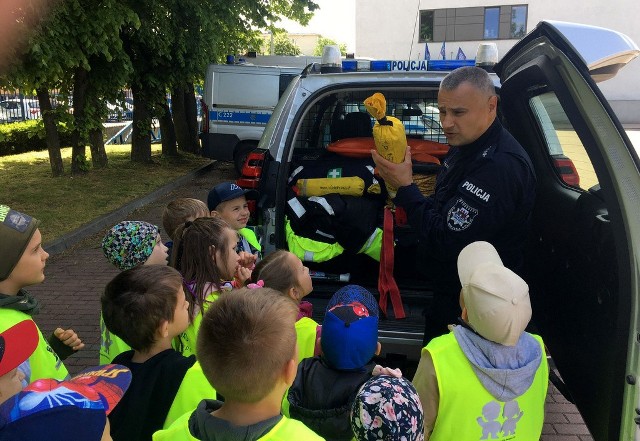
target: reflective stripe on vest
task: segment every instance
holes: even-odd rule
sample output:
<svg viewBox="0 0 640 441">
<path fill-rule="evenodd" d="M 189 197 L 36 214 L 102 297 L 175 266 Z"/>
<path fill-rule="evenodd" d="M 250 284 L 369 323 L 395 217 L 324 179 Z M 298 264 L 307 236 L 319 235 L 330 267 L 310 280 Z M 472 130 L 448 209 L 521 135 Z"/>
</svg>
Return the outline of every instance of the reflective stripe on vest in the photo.
<svg viewBox="0 0 640 441">
<path fill-rule="evenodd" d="M 303 317 L 295 323 L 295 327 L 297 336 L 298 350 L 298 362 L 302 361 L 303 359 L 313 357 L 315 349 L 318 323 L 312 319 L 307 317 Z"/>
<path fill-rule="evenodd" d="M 548 366 L 542 341 L 539 336 L 533 335 L 540 344 L 542 351 L 541 363 L 528 390 L 522 395 L 509 402 L 498 402 L 483 386 L 476 376 L 452 332 L 446 335 L 432 339 L 425 348 L 431 355 L 436 373 L 440 398 L 437 417 L 430 441 L 455 440 L 479 440 L 483 439 L 502 440 L 536 440 L 540 438 L 544 417 L 544 406 L 548 384 Z"/>
<path fill-rule="evenodd" d="M 344 249 L 339 243 L 328 243 L 317 241 L 311 239 L 296 235 L 293 231 L 288 220 L 285 221 L 285 234 L 289 251 L 305 262 L 313 261 L 314 262 L 322 262 L 327 261 L 343 253 Z"/>
</svg>

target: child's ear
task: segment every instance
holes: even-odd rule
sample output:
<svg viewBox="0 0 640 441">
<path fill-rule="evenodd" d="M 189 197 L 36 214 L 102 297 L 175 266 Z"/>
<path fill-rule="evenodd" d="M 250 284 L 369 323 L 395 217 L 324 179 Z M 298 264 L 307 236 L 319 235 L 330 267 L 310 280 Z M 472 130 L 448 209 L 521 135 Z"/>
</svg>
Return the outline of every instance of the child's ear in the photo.
<svg viewBox="0 0 640 441">
<path fill-rule="evenodd" d="M 169 333 L 168 332 L 169 322 L 165 320 L 166 321 L 162 321 L 158 329 L 158 334 L 159 332 L 160 337 L 164 338 L 168 337 Z"/>
<path fill-rule="evenodd" d="M 298 300 L 296 292 L 296 287 L 291 287 L 288 291 L 287 293 L 289 297 L 293 300 L 297 302 Z"/>
<path fill-rule="evenodd" d="M 211 210 L 210 213 L 210 217 L 218 217 L 219 215 L 219 213 L 215 210 Z"/>
<path fill-rule="evenodd" d="M 380 355 L 381 351 L 381 344 L 378 340 L 377 344 L 377 348 L 375 354 L 376 355 Z"/>
<path fill-rule="evenodd" d="M 284 379 L 287 385 L 287 386 L 291 386 L 295 379 L 297 372 L 298 362 L 296 353 L 296 358 L 288 360 L 285 365 L 284 370 Z"/>
<path fill-rule="evenodd" d="M 461 314 L 461 318 L 466 322 L 468 322 L 468 312 L 466 306 L 463 306 Z"/>
</svg>

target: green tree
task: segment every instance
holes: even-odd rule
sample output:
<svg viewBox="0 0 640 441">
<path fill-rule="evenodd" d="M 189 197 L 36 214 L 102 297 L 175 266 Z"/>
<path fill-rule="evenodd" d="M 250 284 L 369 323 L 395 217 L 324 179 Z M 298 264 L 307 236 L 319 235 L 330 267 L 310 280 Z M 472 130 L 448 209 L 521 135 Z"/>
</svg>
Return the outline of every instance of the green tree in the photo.
<svg viewBox="0 0 640 441">
<path fill-rule="evenodd" d="M 327 45 L 338 45 L 340 51 L 343 56 L 346 55 L 346 44 L 342 43 L 338 44 L 333 40 L 329 38 L 323 37 L 321 36 L 318 41 L 314 50 L 314 56 L 322 56 L 324 47 Z"/>
<path fill-rule="evenodd" d="M 289 38 L 287 34 L 283 33 L 275 34 L 274 41 L 274 55 L 283 55 L 296 56 L 301 54 L 301 49 Z"/>
</svg>

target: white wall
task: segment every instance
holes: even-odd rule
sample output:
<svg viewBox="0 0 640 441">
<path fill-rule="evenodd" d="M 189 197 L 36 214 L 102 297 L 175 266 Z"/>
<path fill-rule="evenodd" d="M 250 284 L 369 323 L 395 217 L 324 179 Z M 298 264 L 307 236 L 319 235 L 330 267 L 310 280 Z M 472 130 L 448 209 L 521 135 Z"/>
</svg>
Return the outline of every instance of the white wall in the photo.
<svg viewBox="0 0 640 441">
<path fill-rule="evenodd" d="M 539 21 L 546 19 L 575 22 L 610 28 L 627 35 L 640 46 L 640 0 L 559 0 L 509 1 L 497 0 L 491 3 L 485 0 L 397 0 L 393 2 L 381 0 L 356 0 L 356 18 L 355 23 L 356 33 L 355 54 L 360 57 L 403 59 L 423 59 L 425 49 L 425 43 L 418 43 L 419 10 L 483 6 L 514 5 L 528 4 L 527 31 L 533 29 Z M 636 58 L 613 79 L 598 84 L 623 123 L 640 123 L 640 58 Z M 460 46 L 468 58 L 474 58 L 479 41 L 450 42 L 446 41 L 446 59 L 454 58 Z M 516 40 L 496 40 L 500 56 L 505 53 L 515 44 Z M 440 52 L 442 41 L 429 43 L 429 49 L 432 59 L 441 59 Z"/>
</svg>

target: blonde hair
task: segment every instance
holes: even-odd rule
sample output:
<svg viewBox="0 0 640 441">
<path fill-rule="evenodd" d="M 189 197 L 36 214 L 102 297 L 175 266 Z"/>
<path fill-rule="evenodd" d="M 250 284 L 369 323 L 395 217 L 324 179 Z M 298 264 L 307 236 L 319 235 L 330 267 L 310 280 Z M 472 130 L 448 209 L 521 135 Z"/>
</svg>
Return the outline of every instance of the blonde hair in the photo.
<svg viewBox="0 0 640 441">
<path fill-rule="evenodd" d="M 287 362 L 295 357 L 296 339 L 295 324 L 297 313 L 297 307 L 292 301 L 273 289 L 265 288 L 250 289 L 244 288 L 225 293 L 213 304 L 204 315 L 201 323 L 197 341 L 197 354 L 204 374 L 214 388 L 228 400 L 251 403 L 260 401 L 272 391 Z"/>
<path fill-rule="evenodd" d="M 176 229 L 187 221 L 195 219 L 199 217 L 209 217 L 209 211 L 207 206 L 203 201 L 192 198 L 177 198 L 168 203 L 163 212 L 162 217 L 162 222 L 164 230 L 171 239 L 174 240 L 174 234 Z"/>
</svg>

